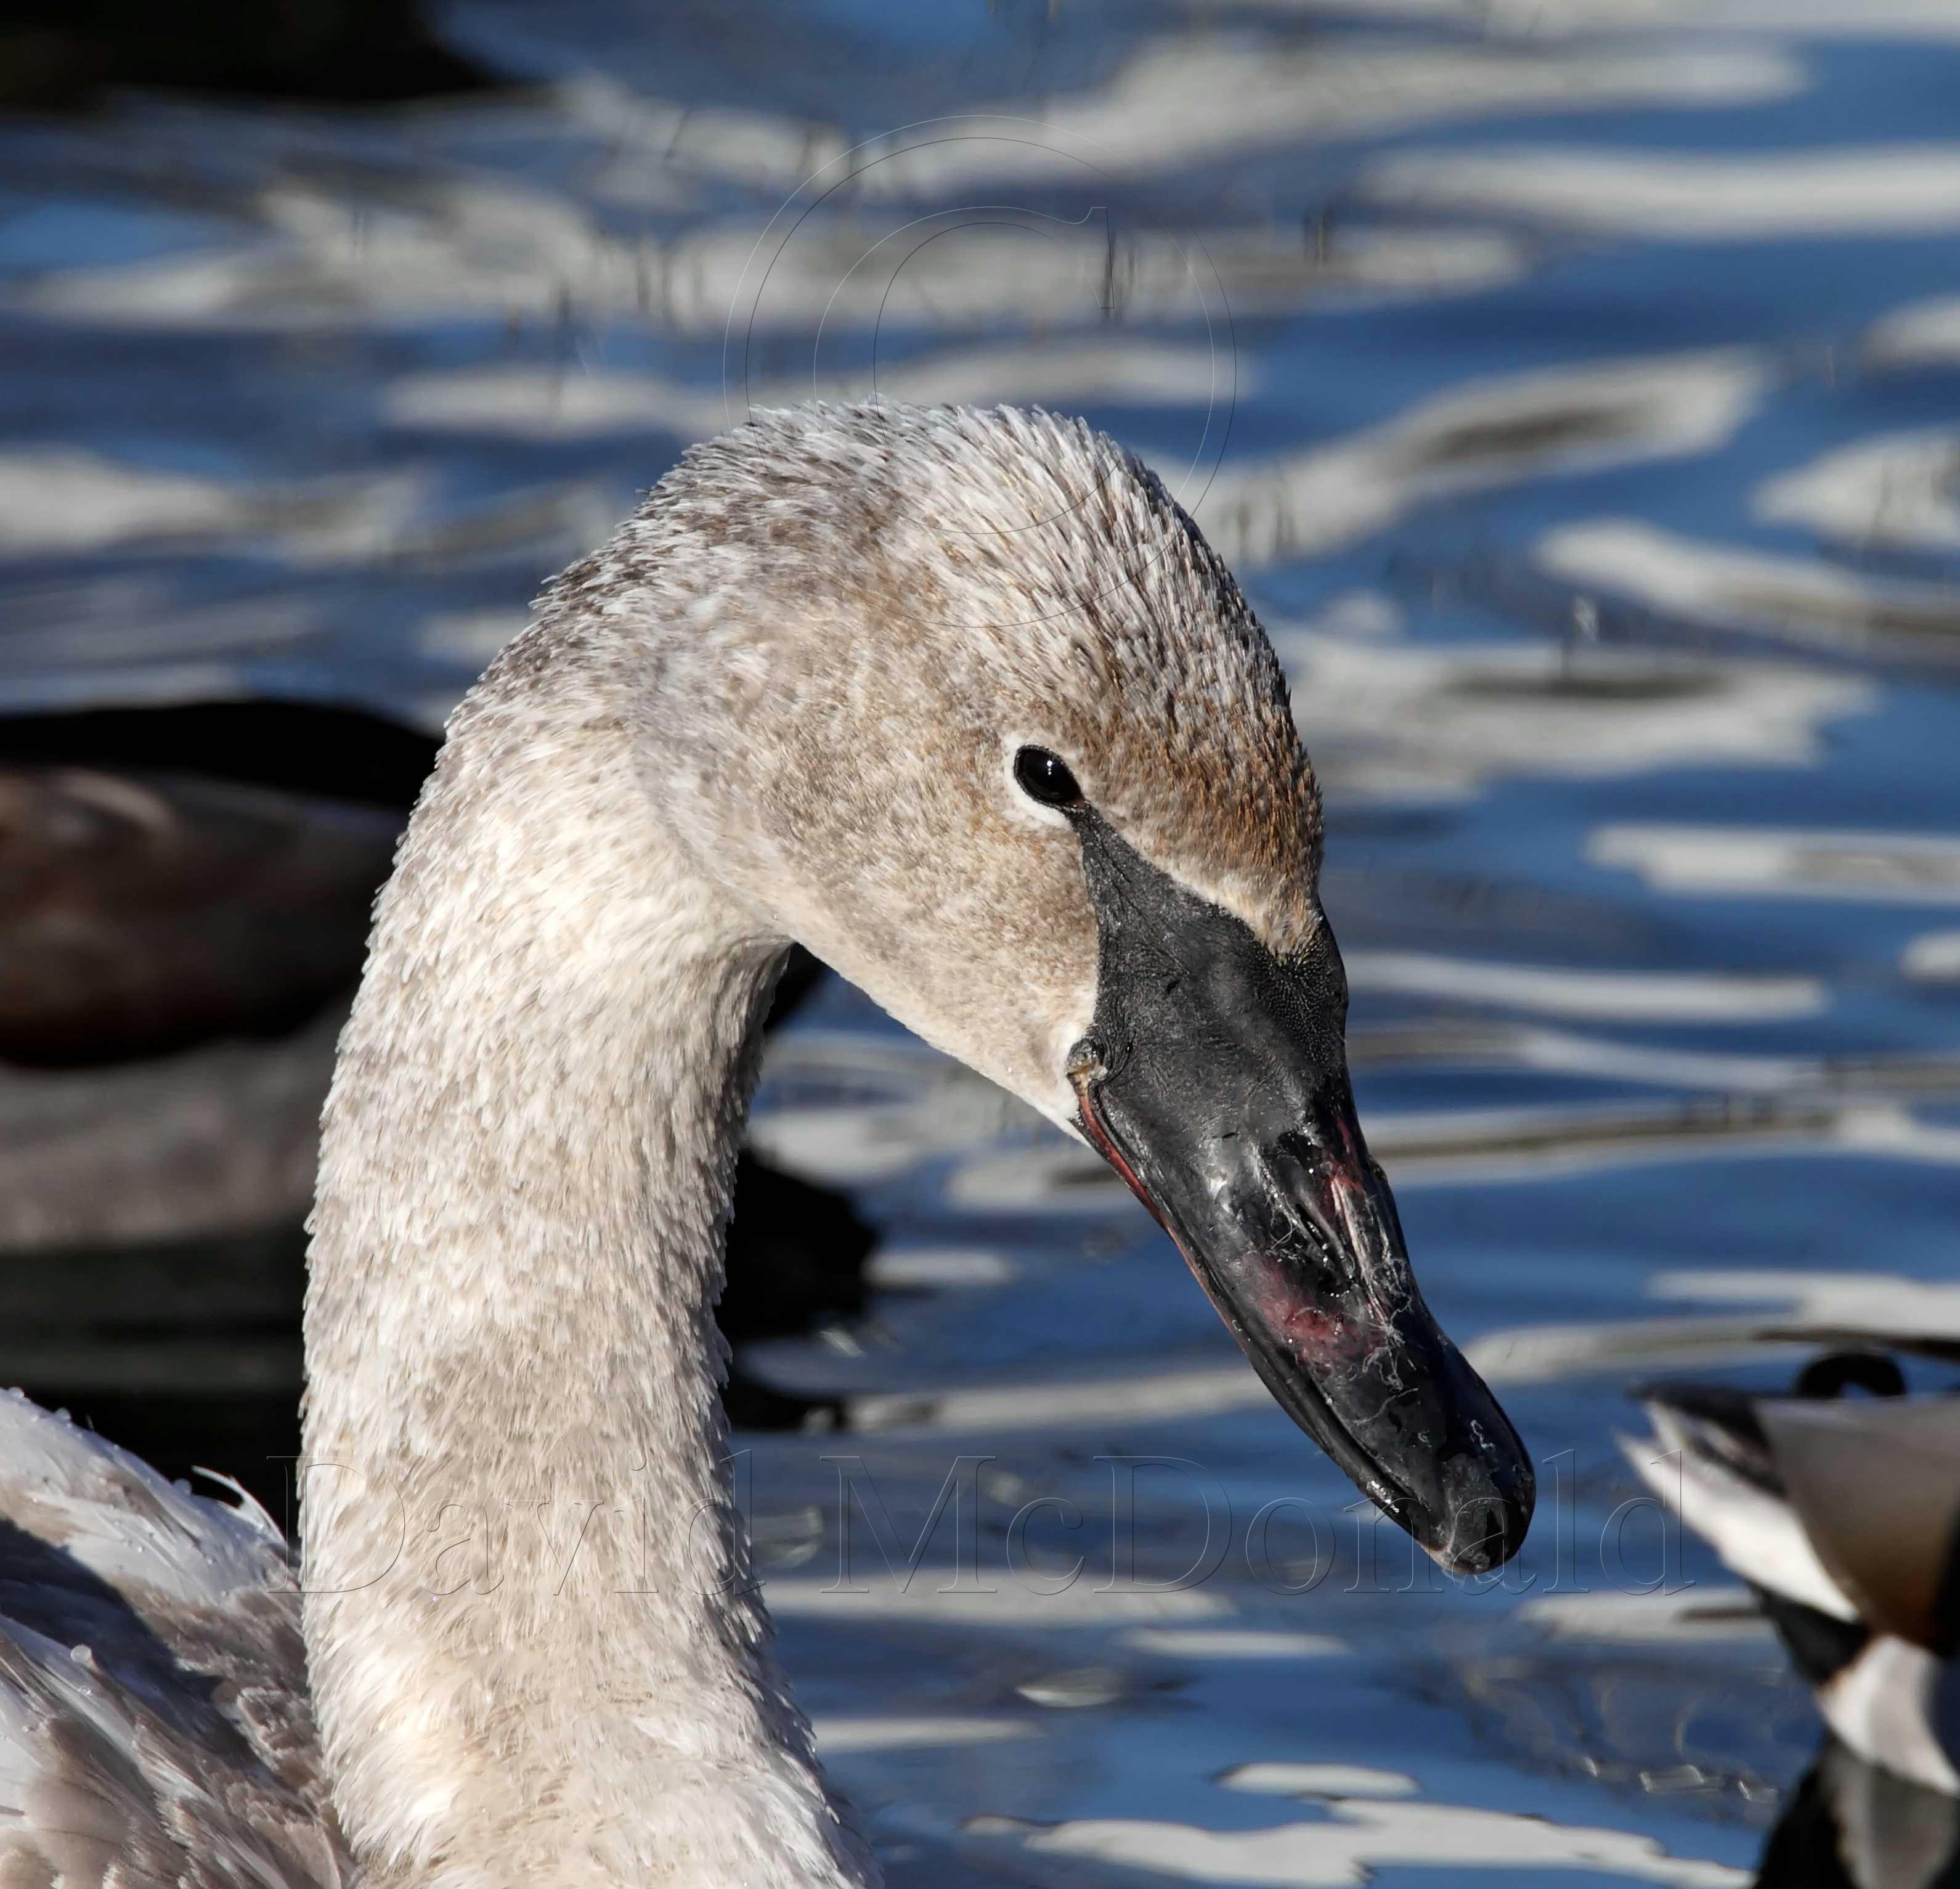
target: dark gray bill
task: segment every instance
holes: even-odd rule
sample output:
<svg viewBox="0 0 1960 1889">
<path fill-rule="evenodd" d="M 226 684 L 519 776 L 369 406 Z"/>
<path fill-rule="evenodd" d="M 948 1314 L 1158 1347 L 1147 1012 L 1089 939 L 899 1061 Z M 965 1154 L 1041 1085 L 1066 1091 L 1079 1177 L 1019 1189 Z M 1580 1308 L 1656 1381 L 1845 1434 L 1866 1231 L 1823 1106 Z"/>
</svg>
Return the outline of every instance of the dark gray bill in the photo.
<svg viewBox="0 0 1960 1889">
<path fill-rule="evenodd" d="M 1519 1438 L 1488 1388 L 1433 1320 L 1416 1285 L 1386 1178 L 1368 1155 L 1354 1112 L 1344 1061 L 1345 984 L 1338 951 L 1324 926 L 1306 955 L 1282 964 L 1235 916 L 1190 893 L 1141 858 L 1090 808 L 1069 811 L 1080 839 L 1099 932 L 1098 1000 L 1093 1027 L 1071 1059 L 1083 1131 L 1166 1228 L 1278 1402 L 1371 1499 L 1443 1564 L 1460 1572 L 1483 1572 L 1509 1561 L 1522 1543 L 1533 1510 L 1535 1477 Z"/>
</svg>

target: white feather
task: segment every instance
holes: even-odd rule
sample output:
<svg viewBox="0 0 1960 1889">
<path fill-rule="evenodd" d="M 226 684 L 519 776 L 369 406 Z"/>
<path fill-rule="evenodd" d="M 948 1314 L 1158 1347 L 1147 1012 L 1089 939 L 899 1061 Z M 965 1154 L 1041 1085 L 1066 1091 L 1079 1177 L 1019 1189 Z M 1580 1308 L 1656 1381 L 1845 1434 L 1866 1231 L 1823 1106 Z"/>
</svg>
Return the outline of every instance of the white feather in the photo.
<svg viewBox="0 0 1960 1889">
<path fill-rule="evenodd" d="M 1866 1760 L 1930 1789 L 1949 1795 L 1960 1795 L 1960 1776 L 1936 1732 L 1938 1694 L 1947 1665 L 1923 1649 L 1891 1636 L 1879 1636 L 1817 1692 L 1819 1708 L 1834 1734 L 1850 1750 Z"/>
<path fill-rule="evenodd" d="M 1840 1620 L 1852 1622 L 1858 1617 L 1856 1607 L 1824 1568 L 1800 1524 L 1787 1503 L 1742 1477 L 1701 1448 L 1667 1409 L 1648 1405 L 1657 1435 L 1648 1439 L 1618 1438 L 1629 1462 L 1660 1500 L 1713 1546 L 1729 1569 L 1756 1585 Z"/>
</svg>

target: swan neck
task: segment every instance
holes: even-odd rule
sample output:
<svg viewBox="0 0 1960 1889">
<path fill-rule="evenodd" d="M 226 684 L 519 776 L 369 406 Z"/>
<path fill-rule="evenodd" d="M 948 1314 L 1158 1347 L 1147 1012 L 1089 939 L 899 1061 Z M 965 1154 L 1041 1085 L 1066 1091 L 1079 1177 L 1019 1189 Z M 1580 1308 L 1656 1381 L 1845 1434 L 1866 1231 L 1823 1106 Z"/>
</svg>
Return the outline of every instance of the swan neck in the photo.
<svg viewBox="0 0 1960 1889">
<path fill-rule="evenodd" d="M 637 776 L 626 719 L 592 663 L 557 658 L 499 664 L 461 710 L 386 891 L 324 1120 L 307 1320 L 309 1387 L 302 1493 L 308 1659 L 337 1811 L 372 1884 L 693 1881 L 857 1884 L 873 1879 L 868 1856 L 830 1798 L 771 1651 L 769 1623 L 749 1576 L 719 1394 L 726 1352 L 714 1322 L 730 1191 L 765 1004 L 783 948 L 690 866 Z"/>
</svg>

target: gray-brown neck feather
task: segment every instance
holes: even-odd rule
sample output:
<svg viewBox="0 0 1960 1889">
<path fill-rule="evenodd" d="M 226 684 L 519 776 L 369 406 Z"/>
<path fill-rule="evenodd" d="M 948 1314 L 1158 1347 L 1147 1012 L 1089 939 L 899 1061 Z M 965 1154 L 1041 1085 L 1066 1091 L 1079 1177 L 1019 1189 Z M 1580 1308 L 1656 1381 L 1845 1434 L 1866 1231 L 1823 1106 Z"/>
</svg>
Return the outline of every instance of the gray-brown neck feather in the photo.
<svg viewBox="0 0 1960 1889">
<path fill-rule="evenodd" d="M 874 1874 L 861 1843 L 832 1806 L 775 1663 L 727 1493 L 721 1342 L 712 1322 L 733 1161 L 750 1083 L 759 1018 L 781 946 L 688 866 L 635 773 L 617 652 L 565 631 L 537 630 L 513 647 L 462 710 L 386 894 L 325 1120 L 307 1324 L 306 1622 L 313 1681 L 339 1814 L 374 1884 L 622 1882 L 857 1884 Z"/>
</svg>

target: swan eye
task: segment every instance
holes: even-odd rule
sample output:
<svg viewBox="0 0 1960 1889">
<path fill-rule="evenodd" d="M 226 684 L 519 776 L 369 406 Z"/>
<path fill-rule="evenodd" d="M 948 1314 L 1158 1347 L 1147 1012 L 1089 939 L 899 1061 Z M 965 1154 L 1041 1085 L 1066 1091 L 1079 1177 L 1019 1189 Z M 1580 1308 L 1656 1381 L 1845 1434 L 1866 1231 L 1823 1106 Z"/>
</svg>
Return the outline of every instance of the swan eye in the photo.
<svg viewBox="0 0 1960 1889">
<path fill-rule="evenodd" d="M 1064 808 L 1081 803 L 1080 788 L 1069 768 L 1055 753 L 1038 747 L 1026 746 L 1019 749 L 1013 762 L 1013 776 L 1017 784 L 1029 798 L 1045 806 Z"/>
</svg>

